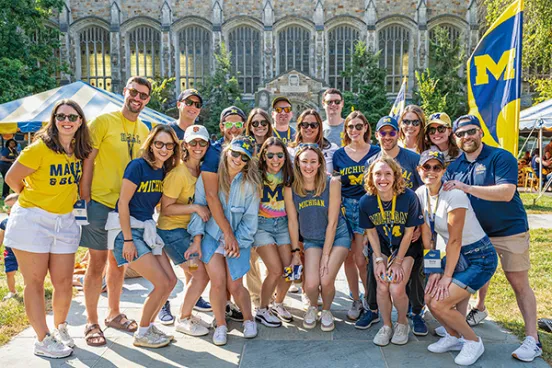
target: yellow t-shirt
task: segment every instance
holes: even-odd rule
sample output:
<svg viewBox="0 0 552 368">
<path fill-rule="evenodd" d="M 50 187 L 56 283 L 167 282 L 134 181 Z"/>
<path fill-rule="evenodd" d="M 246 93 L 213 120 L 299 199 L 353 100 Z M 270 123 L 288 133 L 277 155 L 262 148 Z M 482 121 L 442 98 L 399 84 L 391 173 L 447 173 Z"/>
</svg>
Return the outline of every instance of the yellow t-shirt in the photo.
<svg viewBox="0 0 552 368">
<path fill-rule="evenodd" d="M 94 171 L 91 189 L 91 195 L 92 199 L 109 207 L 114 208 L 119 197 L 124 170 L 131 159 L 139 157 L 140 153 L 140 148 L 150 132 L 147 127 L 139 118 L 136 122 L 131 122 L 125 118 L 120 111 L 111 113 L 103 114 L 94 119 L 89 125 L 94 148 L 99 150 L 94 165 Z M 129 154 L 129 145 L 133 153 L 131 158 Z"/>
<path fill-rule="evenodd" d="M 43 141 L 40 139 L 25 148 L 16 161 L 31 169 L 35 170 L 32 174 L 25 178 L 25 185 L 19 197 L 19 204 L 26 208 L 37 207 L 49 212 L 57 214 L 66 214 L 72 211 L 73 206 L 77 199 L 77 185 L 75 180 L 80 180 L 82 173 L 82 162 L 73 155 L 69 156 L 65 154 L 55 152 L 47 147 Z"/>
<path fill-rule="evenodd" d="M 192 175 L 184 164 L 180 164 L 168 173 L 163 182 L 163 195 L 173 199 L 176 198 L 176 203 L 185 205 L 193 203 L 197 178 Z M 185 215 L 165 216 L 161 213 L 158 220 L 158 228 L 164 230 L 172 230 L 178 228 L 187 228 L 191 218 L 191 215 Z"/>
</svg>

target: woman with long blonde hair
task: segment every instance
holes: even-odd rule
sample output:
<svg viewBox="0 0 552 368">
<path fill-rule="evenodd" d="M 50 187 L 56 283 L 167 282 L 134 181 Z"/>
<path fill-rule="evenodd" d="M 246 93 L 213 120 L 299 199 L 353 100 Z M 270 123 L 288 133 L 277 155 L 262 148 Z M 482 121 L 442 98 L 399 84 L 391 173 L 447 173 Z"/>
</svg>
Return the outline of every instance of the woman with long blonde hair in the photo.
<svg viewBox="0 0 552 368">
<path fill-rule="evenodd" d="M 418 105 L 408 105 L 403 112 L 398 120 L 399 126 L 399 146 L 410 150 L 420 154 L 424 149 L 424 129 L 426 122 L 426 117 L 424 112 Z"/>
</svg>

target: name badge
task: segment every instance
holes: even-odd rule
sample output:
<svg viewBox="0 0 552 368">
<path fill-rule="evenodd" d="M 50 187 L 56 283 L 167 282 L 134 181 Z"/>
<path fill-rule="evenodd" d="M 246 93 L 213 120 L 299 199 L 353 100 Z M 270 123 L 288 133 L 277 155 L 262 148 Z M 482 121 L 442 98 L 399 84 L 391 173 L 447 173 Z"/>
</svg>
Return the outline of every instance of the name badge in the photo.
<svg viewBox="0 0 552 368">
<path fill-rule="evenodd" d="M 424 270 L 425 274 L 438 273 L 443 273 L 441 262 L 442 264 L 442 258 L 444 257 L 444 253 L 439 250 L 424 250 Z"/>
<path fill-rule="evenodd" d="M 78 225 L 87 225 L 89 224 L 88 220 L 87 211 L 87 205 L 85 200 L 81 199 L 76 202 L 73 207 L 73 214 Z"/>
</svg>

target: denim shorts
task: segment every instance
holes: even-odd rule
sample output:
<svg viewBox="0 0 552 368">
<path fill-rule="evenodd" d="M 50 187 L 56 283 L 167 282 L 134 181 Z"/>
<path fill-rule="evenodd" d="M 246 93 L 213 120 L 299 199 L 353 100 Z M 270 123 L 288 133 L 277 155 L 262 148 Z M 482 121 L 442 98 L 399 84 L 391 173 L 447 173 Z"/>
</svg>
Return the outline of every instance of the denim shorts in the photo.
<svg viewBox="0 0 552 368">
<path fill-rule="evenodd" d="M 267 218 L 259 216 L 258 219 L 258 228 L 257 232 L 254 236 L 254 241 L 253 246 L 258 247 L 271 244 L 275 244 L 279 246 L 289 244 L 291 243 L 288 228 L 288 223 L 287 216 L 274 218 Z"/>
<path fill-rule="evenodd" d="M 492 277 L 496 270 L 498 263 L 498 256 L 489 238 L 487 236 L 474 243 L 462 247 L 461 252 L 469 265 L 468 268 L 461 272 L 455 272 L 453 275 L 453 283 L 473 294 L 487 283 Z"/>
<path fill-rule="evenodd" d="M 18 265 L 16 257 L 12 249 L 8 247 L 5 247 L 4 252 L 4 257 L 5 271 L 6 273 L 11 272 L 17 271 L 18 269 Z"/>
<path fill-rule="evenodd" d="M 147 254 L 152 252 L 151 248 L 146 244 L 143 238 L 144 229 L 131 229 L 133 242 L 136 248 L 137 252 L 137 256 L 132 260 L 134 261 Z M 113 253 L 119 267 L 129 263 L 127 261 L 123 256 L 124 236 L 122 230 L 117 236 L 115 240 L 114 245 Z"/>
<path fill-rule="evenodd" d="M 158 234 L 162 239 L 165 245 L 164 245 L 163 249 L 168 256 L 173 262 L 175 266 L 177 266 L 187 261 L 185 260 L 184 254 L 188 249 L 190 245 L 191 241 L 191 237 L 187 230 L 183 228 L 178 228 L 170 230 L 163 230 L 158 228 L 157 231 Z"/>
<path fill-rule="evenodd" d="M 347 248 L 350 248 L 351 244 L 351 236 L 345 220 L 340 217 L 336 231 L 333 244 L 334 248 L 336 246 Z M 322 249 L 324 245 L 324 240 L 314 240 L 304 239 L 303 243 L 305 251 L 310 248 L 314 247 L 317 248 Z"/>
<path fill-rule="evenodd" d="M 364 229 L 359 227 L 359 200 L 351 198 L 342 197 L 342 203 L 345 209 L 345 218 L 354 234 L 364 234 Z"/>
</svg>

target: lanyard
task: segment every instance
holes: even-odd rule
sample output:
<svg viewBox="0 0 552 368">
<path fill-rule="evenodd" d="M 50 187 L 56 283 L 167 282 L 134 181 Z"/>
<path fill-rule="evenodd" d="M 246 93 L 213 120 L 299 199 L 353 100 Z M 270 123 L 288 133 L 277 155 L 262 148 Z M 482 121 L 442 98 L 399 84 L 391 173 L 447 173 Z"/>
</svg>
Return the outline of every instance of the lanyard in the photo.
<svg viewBox="0 0 552 368">
<path fill-rule="evenodd" d="M 378 204 L 382 218 L 383 220 L 385 217 L 386 224 L 384 225 L 384 229 L 387 235 L 389 244 L 389 248 L 392 248 L 393 231 L 395 220 L 396 199 L 396 195 L 393 196 L 392 203 L 392 207 L 390 216 L 386 216 L 385 213 L 379 193 L 377 196 Z"/>
<path fill-rule="evenodd" d="M 76 170 L 76 166 L 78 162 L 79 161 L 73 161 L 74 165 L 72 166 L 67 153 L 63 153 L 66 161 L 68 165 L 69 170 L 74 178 L 74 182 L 77 186 L 77 200 L 80 200 L 80 189 L 79 187 L 80 183 L 80 179 L 77 174 Z"/>
<path fill-rule="evenodd" d="M 277 138 L 281 139 L 283 142 L 283 143 L 287 144 L 291 139 L 290 134 L 291 130 L 289 126 L 287 130 L 287 135 L 286 139 L 283 139 L 280 135 L 277 129 L 274 129 L 275 135 L 276 133 Z"/>
<path fill-rule="evenodd" d="M 435 229 L 435 217 L 436 213 L 439 203 L 439 195 L 437 195 L 437 199 L 435 205 L 435 211 L 432 210 L 431 201 L 431 197 L 430 197 L 428 188 L 426 187 L 427 209 L 427 216 L 431 231 L 431 243 L 432 249 L 435 249 L 436 245 L 436 234 L 437 236 Z"/>
<path fill-rule="evenodd" d="M 123 130 L 125 134 L 127 145 L 129 156 L 130 162 L 133 158 L 133 150 L 134 142 L 135 144 L 134 138 L 136 134 L 137 124 L 138 126 L 137 122 L 135 122 L 134 129 L 132 135 L 133 136 L 129 136 L 126 130 L 125 125 L 124 118 L 121 114 L 121 119 Z"/>
</svg>

